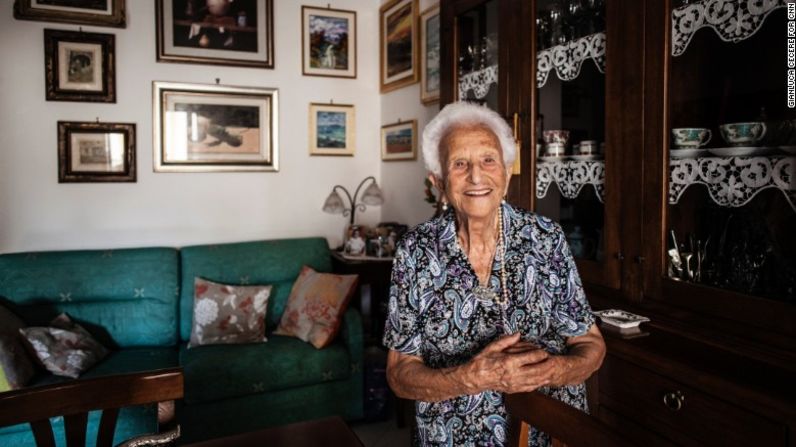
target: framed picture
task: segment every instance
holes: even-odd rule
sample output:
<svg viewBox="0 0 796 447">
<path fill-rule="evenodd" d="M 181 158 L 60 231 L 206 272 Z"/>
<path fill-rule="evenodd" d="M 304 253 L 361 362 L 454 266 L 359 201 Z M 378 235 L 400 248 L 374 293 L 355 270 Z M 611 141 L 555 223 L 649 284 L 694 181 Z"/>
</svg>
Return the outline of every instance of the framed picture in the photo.
<svg viewBox="0 0 796 447">
<path fill-rule="evenodd" d="M 278 171 L 278 90 L 269 88 L 241 87 L 215 85 L 175 83 L 154 81 L 153 86 L 153 149 L 154 171 L 160 172 Z"/>
<path fill-rule="evenodd" d="M 157 61 L 268 68 L 274 68 L 273 0 L 156 0 Z"/>
<path fill-rule="evenodd" d="M 353 105 L 311 103 L 309 113 L 309 151 L 311 155 L 354 155 L 355 147 L 355 110 Z"/>
<path fill-rule="evenodd" d="M 113 34 L 104 34 L 45 29 L 44 33 L 45 45 L 46 99 L 58 101 L 105 102 L 116 103 L 115 74 L 115 38 Z"/>
<path fill-rule="evenodd" d="M 16 19 L 66 23 L 85 25 L 117 27 L 124 28 L 126 24 L 125 7 L 125 0 L 16 0 L 14 6 L 14 15 Z"/>
<path fill-rule="evenodd" d="M 135 124 L 127 123 L 72 122 L 58 121 L 59 183 L 88 182 L 136 182 L 136 155 Z"/>
<path fill-rule="evenodd" d="M 386 92 L 418 82 L 417 48 L 417 0 L 390 0 L 380 8 L 380 78 L 381 92 Z"/>
<path fill-rule="evenodd" d="M 440 24 L 439 5 L 436 5 L 422 12 L 420 18 L 420 29 L 421 43 L 420 47 L 421 65 L 421 103 L 428 104 L 439 101 L 440 87 Z"/>
<path fill-rule="evenodd" d="M 415 160 L 417 153 L 417 120 L 412 120 L 408 121 L 399 121 L 396 123 L 382 126 L 381 131 L 381 144 L 382 160 L 386 161 L 407 160 Z"/>
<path fill-rule="evenodd" d="M 307 75 L 352 78 L 356 78 L 356 12 L 336 9 L 302 6 L 302 74 Z"/>
</svg>

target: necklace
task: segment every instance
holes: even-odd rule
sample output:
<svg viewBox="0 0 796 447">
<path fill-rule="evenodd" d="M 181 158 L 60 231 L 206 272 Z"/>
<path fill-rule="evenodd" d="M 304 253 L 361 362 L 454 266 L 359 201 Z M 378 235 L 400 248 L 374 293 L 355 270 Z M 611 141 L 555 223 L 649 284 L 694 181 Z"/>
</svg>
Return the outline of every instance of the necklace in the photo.
<svg viewBox="0 0 796 447">
<path fill-rule="evenodd" d="M 505 261 L 505 255 L 506 251 L 503 230 L 503 219 L 502 206 L 499 206 L 498 223 L 499 227 L 498 232 L 498 241 L 495 253 L 500 252 L 500 277 L 501 295 L 498 295 L 488 284 L 484 286 L 479 283 L 472 289 L 472 293 L 477 296 L 480 300 L 497 302 L 503 308 L 508 302 L 508 292 L 506 286 Z M 494 264 L 494 255 L 492 262 Z M 491 263 L 490 270 L 491 272 Z"/>
</svg>

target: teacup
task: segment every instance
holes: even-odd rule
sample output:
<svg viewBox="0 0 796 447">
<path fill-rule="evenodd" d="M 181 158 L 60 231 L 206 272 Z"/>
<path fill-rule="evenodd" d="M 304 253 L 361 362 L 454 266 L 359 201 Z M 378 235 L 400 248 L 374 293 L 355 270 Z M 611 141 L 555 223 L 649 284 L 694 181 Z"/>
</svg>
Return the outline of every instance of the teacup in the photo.
<svg viewBox="0 0 796 447">
<path fill-rule="evenodd" d="M 575 152 L 576 154 L 585 155 L 596 155 L 599 150 L 599 143 L 595 140 L 585 140 L 580 142 L 576 151 Z"/>
<path fill-rule="evenodd" d="M 566 147 L 564 143 L 556 143 L 555 142 L 546 144 L 546 149 L 545 156 L 553 156 L 557 157 L 560 156 L 564 156 Z"/>
<path fill-rule="evenodd" d="M 570 133 L 568 130 L 547 130 L 543 132 L 543 138 L 545 143 L 549 144 L 554 143 L 558 143 L 566 145 L 569 139 Z"/>
<path fill-rule="evenodd" d="M 674 145 L 678 148 L 698 148 L 707 144 L 712 139 L 712 133 L 709 129 L 703 128 L 673 128 L 672 131 Z"/>
<path fill-rule="evenodd" d="M 755 145 L 766 135 L 767 128 L 764 122 L 743 122 L 741 123 L 733 123 L 720 125 L 719 128 L 722 136 L 727 143 L 733 146 L 740 146 Z"/>
</svg>

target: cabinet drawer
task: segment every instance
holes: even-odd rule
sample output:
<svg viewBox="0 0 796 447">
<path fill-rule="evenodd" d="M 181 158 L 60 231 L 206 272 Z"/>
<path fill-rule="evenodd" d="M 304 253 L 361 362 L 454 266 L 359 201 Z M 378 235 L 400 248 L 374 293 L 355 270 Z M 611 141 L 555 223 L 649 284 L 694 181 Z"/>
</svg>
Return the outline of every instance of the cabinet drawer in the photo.
<svg viewBox="0 0 796 447">
<path fill-rule="evenodd" d="M 689 445 L 711 445 L 720 446 L 751 445 L 786 446 L 786 426 L 741 408 L 742 402 L 729 403 L 673 380 L 609 355 L 599 373 L 600 406 L 604 405 L 622 416 L 635 421 L 655 432 L 680 444 Z"/>
</svg>

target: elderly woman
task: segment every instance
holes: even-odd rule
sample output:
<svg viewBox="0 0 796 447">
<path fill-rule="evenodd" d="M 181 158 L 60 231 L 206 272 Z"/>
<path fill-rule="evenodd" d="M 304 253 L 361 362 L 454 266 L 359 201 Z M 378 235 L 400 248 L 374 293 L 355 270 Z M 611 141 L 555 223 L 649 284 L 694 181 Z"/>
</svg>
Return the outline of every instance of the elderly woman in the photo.
<svg viewBox="0 0 796 447">
<path fill-rule="evenodd" d="M 507 442 L 507 415 L 502 394 L 540 390 L 586 412 L 584 380 L 600 367 L 606 349 L 591 312 L 561 227 L 548 219 L 514 207 L 502 200 L 507 191 L 516 149 L 511 130 L 498 114 L 481 106 L 461 102 L 447 105 L 428 125 L 423 134 L 423 155 L 432 182 L 441 192 L 444 213 L 410 230 L 397 245 L 384 341 L 389 350 L 386 378 L 397 396 L 416 401 L 416 445 L 499 446 Z M 549 441 L 543 433 L 532 432 L 530 445 L 546 445 Z"/>
</svg>

